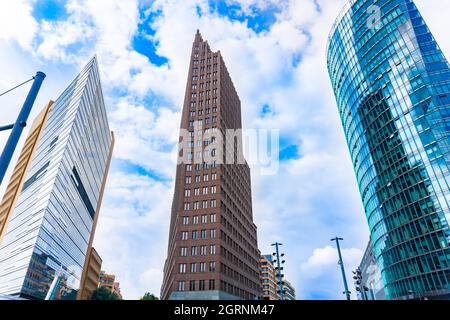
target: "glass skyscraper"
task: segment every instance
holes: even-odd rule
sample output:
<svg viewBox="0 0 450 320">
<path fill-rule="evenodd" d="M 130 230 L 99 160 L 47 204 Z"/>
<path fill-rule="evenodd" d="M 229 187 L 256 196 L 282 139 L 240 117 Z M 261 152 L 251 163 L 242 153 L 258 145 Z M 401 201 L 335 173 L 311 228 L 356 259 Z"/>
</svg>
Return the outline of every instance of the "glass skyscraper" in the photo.
<svg viewBox="0 0 450 320">
<path fill-rule="evenodd" d="M 346 5 L 332 29 L 327 50 L 328 69 L 362 198 L 377 262 L 380 268 L 388 299 L 450 298 L 450 209 L 449 176 L 450 158 L 450 71 L 448 63 L 412 0 L 352 0 Z"/>
<path fill-rule="evenodd" d="M 100 81 L 97 61 L 94 57 L 55 102 L 48 105 L 46 110 L 38 118 L 42 129 L 37 138 L 32 139 L 39 125 L 35 123 L 21 155 L 31 154 L 27 170 L 22 169 L 21 165 L 26 162 L 23 157 L 19 160 L 2 204 L 2 211 L 9 205 L 13 208 L 7 216 L 0 251 L 0 294 L 9 295 L 30 299 L 75 299 L 79 286 L 87 251 L 92 241 L 91 237 L 97 217 L 114 138 L 109 129 Z M 17 193 L 15 201 L 10 201 L 13 193 Z M 29 148 L 35 148 L 34 152 L 29 152 Z M 23 180 L 19 175 L 23 171 Z"/>
</svg>

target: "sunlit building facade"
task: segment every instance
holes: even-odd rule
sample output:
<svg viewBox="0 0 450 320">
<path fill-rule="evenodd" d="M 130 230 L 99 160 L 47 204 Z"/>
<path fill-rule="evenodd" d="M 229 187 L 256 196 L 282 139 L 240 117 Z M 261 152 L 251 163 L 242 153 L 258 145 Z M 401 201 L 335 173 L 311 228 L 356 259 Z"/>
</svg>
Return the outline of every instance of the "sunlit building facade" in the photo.
<svg viewBox="0 0 450 320">
<path fill-rule="evenodd" d="M 279 288 L 274 265 L 273 262 L 273 255 L 262 255 L 260 261 L 260 267 L 261 289 L 261 300 L 279 300 L 279 295 L 278 288 Z"/>
<path fill-rule="evenodd" d="M 39 117 L 39 137 L 23 147 L 22 154 L 29 153 L 28 148 L 34 148 L 23 179 L 12 179 L 10 183 L 21 185 L 10 189 L 19 191 L 14 201 L 8 200 L 8 191 L 3 200 L 5 212 L 10 212 L 5 208 L 12 206 L 13 210 L 5 216 L 7 221 L 0 246 L 0 294 L 30 299 L 75 299 L 79 289 L 82 272 L 101 203 L 101 198 L 112 153 L 113 136 L 109 129 L 99 75 L 97 59 L 94 57 L 55 102 L 47 107 L 45 116 Z M 20 160 L 14 172 L 20 172 L 22 163 Z"/>
<path fill-rule="evenodd" d="M 387 299 L 445 299 L 450 297 L 450 232 L 449 228 L 450 212 L 449 174 L 450 162 L 450 69 L 447 61 L 412 0 L 351 0 L 340 14 L 331 32 L 327 52 L 328 68 L 337 103 L 366 214 L 375 255 L 384 285 Z"/>
</svg>

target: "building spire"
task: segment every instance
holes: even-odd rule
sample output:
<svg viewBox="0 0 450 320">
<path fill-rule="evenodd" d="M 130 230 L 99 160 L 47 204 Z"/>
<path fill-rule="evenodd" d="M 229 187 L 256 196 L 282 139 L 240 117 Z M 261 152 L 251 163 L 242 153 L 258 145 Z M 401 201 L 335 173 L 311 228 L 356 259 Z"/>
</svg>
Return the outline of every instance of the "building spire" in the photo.
<svg viewBox="0 0 450 320">
<path fill-rule="evenodd" d="M 203 42 L 203 39 L 201 34 L 198 28 L 195 35 L 195 42 Z"/>
</svg>

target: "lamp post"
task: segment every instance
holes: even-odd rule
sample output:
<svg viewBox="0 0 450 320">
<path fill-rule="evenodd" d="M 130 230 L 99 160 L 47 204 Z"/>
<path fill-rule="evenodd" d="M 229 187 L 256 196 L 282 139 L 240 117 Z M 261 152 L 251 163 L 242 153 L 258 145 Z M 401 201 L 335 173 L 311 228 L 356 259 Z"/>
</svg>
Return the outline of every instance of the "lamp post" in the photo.
<svg viewBox="0 0 450 320">
<path fill-rule="evenodd" d="M 344 285 L 344 290 L 346 291 L 342 292 L 346 295 L 346 299 L 349 300 L 350 300 L 350 291 L 348 290 L 348 286 L 345 273 L 344 265 L 341 253 L 339 242 L 341 240 L 343 240 L 343 238 L 336 237 L 330 240 L 331 241 L 335 241 L 336 243 L 338 252 L 339 260 L 338 264 L 340 265 L 343 279 Z"/>
<path fill-rule="evenodd" d="M 280 266 L 286 262 L 284 260 L 280 262 L 280 257 L 284 257 L 284 253 L 279 254 L 279 246 L 283 245 L 282 244 L 277 242 L 273 244 L 271 244 L 271 246 L 275 246 L 276 250 L 276 252 L 272 254 L 275 255 L 276 255 L 277 259 L 276 260 L 277 266 L 276 270 L 277 270 L 278 283 L 279 289 L 280 300 L 284 300 L 283 280 L 282 279 L 284 275 L 281 272 L 283 268 Z"/>
<path fill-rule="evenodd" d="M 10 163 L 16 147 L 19 141 L 22 132 L 24 128 L 27 124 L 28 117 L 30 113 L 34 103 L 43 81 L 46 76 L 43 72 L 37 72 L 33 79 L 34 80 L 24 103 L 17 119 L 15 123 L 8 125 L 0 127 L 0 131 L 13 129 L 12 130 L 0 157 L 0 184 L 1 184 Z"/>
</svg>

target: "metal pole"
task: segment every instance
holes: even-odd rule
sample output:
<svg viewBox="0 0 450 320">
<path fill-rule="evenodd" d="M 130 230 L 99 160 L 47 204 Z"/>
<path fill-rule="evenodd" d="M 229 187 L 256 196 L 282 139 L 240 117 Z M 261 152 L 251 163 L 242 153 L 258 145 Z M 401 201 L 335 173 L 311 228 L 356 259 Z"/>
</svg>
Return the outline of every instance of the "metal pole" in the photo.
<svg viewBox="0 0 450 320">
<path fill-rule="evenodd" d="M 274 245 L 276 248 L 277 264 L 278 270 L 278 274 L 279 288 L 280 300 L 284 300 L 283 293 L 283 285 L 281 271 L 281 266 L 279 252 L 279 245 L 283 245 L 280 243 L 276 242 L 277 243 L 271 245 Z"/>
<path fill-rule="evenodd" d="M 16 121 L 12 128 L 12 130 L 2 153 L 0 157 L 0 184 L 1 184 L 8 168 L 24 127 L 25 127 L 30 113 L 34 103 L 43 81 L 46 76 L 43 72 L 37 72 L 32 85 Z"/>
<path fill-rule="evenodd" d="M 345 272 L 344 265 L 341 253 L 339 242 L 339 240 L 343 240 L 343 238 L 334 237 L 336 238 L 330 240 L 332 241 L 336 241 L 339 259 L 339 262 L 341 269 L 344 285 L 345 293 L 347 300 L 351 300 L 350 297 L 350 292 L 348 289 L 348 287 Z"/>
</svg>

